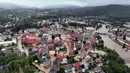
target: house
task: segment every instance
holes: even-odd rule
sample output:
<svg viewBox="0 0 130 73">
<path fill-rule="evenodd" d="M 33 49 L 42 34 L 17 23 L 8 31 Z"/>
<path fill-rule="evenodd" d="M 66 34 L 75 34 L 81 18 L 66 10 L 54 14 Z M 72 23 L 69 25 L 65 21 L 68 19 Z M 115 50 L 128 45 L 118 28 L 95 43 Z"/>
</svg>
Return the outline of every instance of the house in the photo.
<svg viewBox="0 0 130 73">
<path fill-rule="evenodd" d="M 49 28 L 45 27 L 41 28 L 40 27 L 40 31 L 43 33 L 47 33 L 49 30 Z"/>
<path fill-rule="evenodd" d="M 26 29 L 25 32 L 32 32 L 36 33 L 37 31 L 37 29 L 33 28 L 29 29 Z"/>
<path fill-rule="evenodd" d="M 94 70 L 95 73 L 99 73 L 102 72 L 102 68 L 100 67 L 96 67 Z"/>
<path fill-rule="evenodd" d="M 84 33 L 84 37 L 87 41 L 91 36 L 93 34 L 89 33 Z"/>
<path fill-rule="evenodd" d="M 59 67 L 60 63 L 59 65 L 60 61 L 57 59 L 56 58 L 53 62 L 53 65 L 52 65 L 49 73 L 56 73 L 58 71 Z"/>
<path fill-rule="evenodd" d="M 30 33 L 29 34 L 23 35 L 21 38 L 21 40 L 22 44 L 26 43 L 27 45 L 32 46 L 35 44 L 36 44 L 37 40 L 37 38 L 36 34 Z"/>
<path fill-rule="evenodd" d="M 97 38 L 96 40 L 96 37 L 92 37 L 91 40 L 91 41 L 96 42 Z"/>
<path fill-rule="evenodd" d="M 76 33 L 71 33 L 71 35 L 70 33 L 71 37 L 76 38 L 82 38 L 84 36 L 82 34 Z"/>
<path fill-rule="evenodd" d="M 68 64 L 68 62 L 67 58 L 63 58 L 63 59 L 61 63 L 62 64 L 65 65 L 63 64 Z"/>
<path fill-rule="evenodd" d="M 71 64 L 66 66 L 65 65 L 64 69 L 66 73 L 69 73 L 69 71 L 72 71 L 73 65 Z"/>
<path fill-rule="evenodd" d="M 81 65 L 81 63 L 79 62 L 77 62 L 72 65 L 75 67 L 80 67 Z"/>
<path fill-rule="evenodd" d="M 52 43 L 48 43 L 48 47 L 49 51 L 54 51 L 54 44 Z"/>
<path fill-rule="evenodd" d="M 0 42 L 0 46 L 6 46 L 4 47 L 9 46 L 10 46 L 17 43 L 17 42 L 16 38 L 11 39 L 13 40 L 2 41 Z"/>
<path fill-rule="evenodd" d="M 62 61 L 62 56 L 61 55 L 57 55 L 56 58 L 57 59 L 60 61 Z"/>
<path fill-rule="evenodd" d="M 52 65 L 52 66 L 49 73 L 56 73 L 58 68 L 57 67 L 56 65 Z"/>
<path fill-rule="evenodd" d="M 0 32 L 0 42 L 4 41 L 5 40 L 5 36 L 3 36 Z"/>
<path fill-rule="evenodd" d="M 85 44 L 84 47 L 85 50 L 88 50 L 89 48 L 89 44 Z"/>
<path fill-rule="evenodd" d="M 50 59 L 48 48 L 45 46 L 40 46 L 38 49 L 39 53 L 39 57 L 42 57 L 43 61 L 43 64 L 45 68 L 46 68 L 50 67 L 51 63 L 51 57 Z"/>
<path fill-rule="evenodd" d="M 101 59 L 100 58 L 96 58 L 95 62 L 98 63 L 102 62 L 101 61 Z"/>
<path fill-rule="evenodd" d="M 51 38 L 50 36 L 52 35 L 47 34 L 43 34 L 41 38 L 41 41 L 44 42 L 48 42 L 52 39 Z"/>
<path fill-rule="evenodd" d="M 49 68 L 51 65 L 51 59 L 46 56 L 44 56 L 42 57 L 43 61 L 43 64 L 45 68 Z"/>
</svg>

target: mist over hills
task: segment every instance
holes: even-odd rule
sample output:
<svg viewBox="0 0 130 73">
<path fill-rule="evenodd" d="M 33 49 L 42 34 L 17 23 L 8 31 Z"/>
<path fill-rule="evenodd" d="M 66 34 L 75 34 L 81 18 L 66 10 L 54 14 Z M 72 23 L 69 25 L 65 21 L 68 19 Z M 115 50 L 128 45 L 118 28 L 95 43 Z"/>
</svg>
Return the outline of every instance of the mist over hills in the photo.
<svg viewBox="0 0 130 73">
<path fill-rule="evenodd" d="M 27 6 L 23 6 L 15 4 L 9 3 L 0 3 L 0 8 L 5 9 L 18 9 L 29 8 Z"/>
<path fill-rule="evenodd" d="M 58 5 L 53 5 L 44 7 L 41 9 L 74 9 L 81 8 L 81 6 L 76 5 L 64 4 L 60 4 Z"/>
<path fill-rule="evenodd" d="M 66 12 L 69 12 L 69 15 L 80 16 L 108 16 L 123 17 L 130 17 L 130 5 L 122 5 L 116 4 L 101 6 L 87 6 L 83 7 L 75 5 L 65 4 L 59 4 L 60 5 L 45 6 L 47 7 L 39 8 L 34 8 L 37 9 L 41 9 L 43 10 L 48 9 L 52 10 L 50 9 L 54 10 L 52 9 L 58 9 L 56 10 L 60 9 Z M 8 3 L 0 3 L 0 10 L 7 9 L 35 9 L 32 7 L 22 6 L 20 5 Z"/>
<path fill-rule="evenodd" d="M 57 5 L 53 5 L 40 8 L 37 9 L 60 9 L 61 8 L 70 9 L 73 8 L 71 9 L 75 8 L 73 9 L 78 8 L 80 8 L 80 6 L 76 5 L 64 4 L 61 4 Z M 0 8 L 5 9 L 18 9 L 31 8 L 38 8 L 36 7 L 31 7 L 19 5 L 10 3 L 0 3 Z"/>
</svg>

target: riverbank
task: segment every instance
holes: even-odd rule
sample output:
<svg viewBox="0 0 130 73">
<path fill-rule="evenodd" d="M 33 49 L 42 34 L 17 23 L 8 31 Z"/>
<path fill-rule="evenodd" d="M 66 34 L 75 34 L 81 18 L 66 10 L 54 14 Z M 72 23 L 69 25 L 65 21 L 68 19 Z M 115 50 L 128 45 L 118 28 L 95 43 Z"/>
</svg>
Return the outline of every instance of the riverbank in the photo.
<svg viewBox="0 0 130 73">
<path fill-rule="evenodd" d="M 122 46 L 124 45 L 124 43 L 126 44 L 126 48 L 130 50 L 129 44 L 124 42 L 123 41 L 119 39 L 115 40 L 117 39 L 113 39 L 109 34 L 108 36 L 109 38 L 118 44 Z"/>
</svg>

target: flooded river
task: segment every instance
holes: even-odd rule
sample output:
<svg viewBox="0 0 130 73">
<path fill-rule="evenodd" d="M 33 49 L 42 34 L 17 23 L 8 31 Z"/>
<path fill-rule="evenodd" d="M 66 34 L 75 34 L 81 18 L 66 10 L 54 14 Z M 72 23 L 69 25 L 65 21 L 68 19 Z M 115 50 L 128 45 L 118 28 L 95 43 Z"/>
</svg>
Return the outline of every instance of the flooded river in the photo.
<svg viewBox="0 0 130 73">
<path fill-rule="evenodd" d="M 104 45 L 111 49 L 116 50 L 119 55 L 124 59 L 126 59 L 130 58 L 130 49 L 127 53 L 124 49 L 121 48 L 123 47 L 112 40 L 106 35 L 101 35 L 101 36 L 104 41 Z M 106 31 L 108 31 L 105 27 L 105 26 L 104 24 L 102 28 L 98 30 L 98 32 L 103 33 L 109 33 Z"/>
</svg>

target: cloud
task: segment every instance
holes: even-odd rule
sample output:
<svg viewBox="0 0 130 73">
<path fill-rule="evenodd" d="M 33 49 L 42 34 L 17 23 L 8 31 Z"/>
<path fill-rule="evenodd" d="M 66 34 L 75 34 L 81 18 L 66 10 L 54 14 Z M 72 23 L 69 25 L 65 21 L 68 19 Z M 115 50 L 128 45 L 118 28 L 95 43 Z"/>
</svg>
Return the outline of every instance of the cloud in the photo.
<svg viewBox="0 0 130 73">
<path fill-rule="evenodd" d="M 82 5 L 80 6 L 85 5 L 90 5 L 95 6 L 100 5 L 115 4 L 130 4 L 130 0 L 0 0 L 0 2 L 4 2 L 13 3 L 21 5 L 29 6 L 36 7 L 41 7 L 53 5 L 60 4 L 65 4 L 63 3 L 68 4 L 66 3 L 70 4 L 77 5 Z"/>
</svg>

